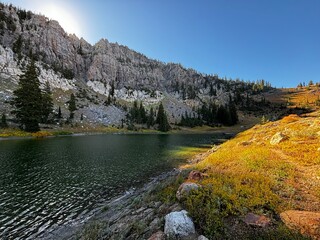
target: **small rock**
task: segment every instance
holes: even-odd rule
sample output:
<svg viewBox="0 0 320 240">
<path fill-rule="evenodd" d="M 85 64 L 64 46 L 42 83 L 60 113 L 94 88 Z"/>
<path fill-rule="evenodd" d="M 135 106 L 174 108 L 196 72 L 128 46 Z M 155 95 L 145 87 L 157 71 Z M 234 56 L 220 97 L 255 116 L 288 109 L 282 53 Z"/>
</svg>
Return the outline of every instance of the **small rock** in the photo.
<svg viewBox="0 0 320 240">
<path fill-rule="evenodd" d="M 271 138 L 270 143 L 271 145 L 275 145 L 288 139 L 288 136 L 287 136 L 280 132 L 277 133 Z"/>
<path fill-rule="evenodd" d="M 203 176 L 201 172 L 194 170 L 190 172 L 188 178 L 188 180 L 194 181 L 198 181 L 204 178 L 203 177 Z"/>
<path fill-rule="evenodd" d="M 301 234 L 307 235 L 313 238 L 314 239 L 320 239 L 320 213 L 316 212 L 300 211 L 293 210 L 289 210 L 280 214 L 281 219 L 285 224 L 288 228 L 298 230 L 302 233 Z"/>
<path fill-rule="evenodd" d="M 159 225 L 160 227 L 161 221 L 159 218 L 155 218 L 149 225 L 150 228 L 153 229 L 157 228 Z"/>
<path fill-rule="evenodd" d="M 253 213 L 249 213 L 245 216 L 244 221 L 247 225 L 259 227 L 261 227 L 263 228 L 268 226 L 269 225 L 271 221 L 270 218 L 267 217 L 262 215 L 258 215 Z"/>
<path fill-rule="evenodd" d="M 186 183 L 181 184 L 176 194 L 177 199 L 180 200 L 184 197 L 188 196 L 188 194 L 189 194 L 191 190 L 195 190 L 199 189 L 199 185 L 195 183 L 188 182 L 184 182 Z"/>
<path fill-rule="evenodd" d="M 202 235 L 201 235 L 196 239 L 199 240 L 209 240 L 209 239 Z"/>
<path fill-rule="evenodd" d="M 187 211 L 183 210 L 179 212 L 172 212 L 169 214 L 165 216 L 165 225 L 164 232 L 166 236 L 170 239 L 184 239 L 193 237 L 196 233 L 194 224 L 191 219 L 187 214 Z"/>
<path fill-rule="evenodd" d="M 152 235 L 149 239 L 148 237 L 148 240 L 165 240 L 165 236 L 164 232 L 160 231 L 157 232 L 153 234 Z"/>
</svg>

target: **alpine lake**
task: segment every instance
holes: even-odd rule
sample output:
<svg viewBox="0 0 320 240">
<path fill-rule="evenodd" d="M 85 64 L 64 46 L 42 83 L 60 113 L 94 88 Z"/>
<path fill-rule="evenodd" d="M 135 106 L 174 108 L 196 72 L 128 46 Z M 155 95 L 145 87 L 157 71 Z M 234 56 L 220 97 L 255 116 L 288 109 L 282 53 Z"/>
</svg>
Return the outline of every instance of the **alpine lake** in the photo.
<svg viewBox="0 0 320 240">
<path fill-rule="evenodd" d="M 87 218 L 93 210 L 103 203 L 126 193 L 126 191 L 141 187 L 155 177 L 184 163 L 193 151 L 205 151 L 220 140 L 222 134 L 112 134 L 58 137 L 41 139 L 18 139 L 0 140 L 0 239 L 34 239 L 50 228 Z"/>
</svg>

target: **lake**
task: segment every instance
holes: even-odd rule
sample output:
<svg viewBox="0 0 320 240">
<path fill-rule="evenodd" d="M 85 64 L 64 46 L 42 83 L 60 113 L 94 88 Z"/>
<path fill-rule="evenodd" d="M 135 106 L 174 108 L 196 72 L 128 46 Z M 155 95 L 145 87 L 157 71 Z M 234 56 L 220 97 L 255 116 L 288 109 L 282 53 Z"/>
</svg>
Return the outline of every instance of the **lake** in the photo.
<svg viewBox="0 0 320 240">
<path fill-rule="evenodd" d="M 178 166 L 185 160 L 183 156 L 175 153 L 186 147 L 194 147 L 207 146 L 213 144 L 217 141 L 218 135 L 204 134 L 140 135 L 111 134 L 109 135 L 95 135 L 60 137 L 41 139 L 25 139 L 0 141 L 0 238 L 14 239 L 19 238 L 33 239 L 50 227 L 60 225 L 86 217 L 100 204 L 123 194 L 129 189 L 139 187 L 148 182 L 151 178 Z"/>
</svg>

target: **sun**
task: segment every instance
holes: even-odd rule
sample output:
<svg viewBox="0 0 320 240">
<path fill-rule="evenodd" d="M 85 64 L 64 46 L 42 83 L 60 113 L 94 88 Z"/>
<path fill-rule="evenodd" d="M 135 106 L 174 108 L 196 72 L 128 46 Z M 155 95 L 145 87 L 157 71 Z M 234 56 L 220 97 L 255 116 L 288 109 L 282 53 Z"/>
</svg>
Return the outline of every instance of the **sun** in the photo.
<svg viewBox="0 0 320 240">
<path fill-rule="evenodd" d="M 48 4 L 41 6 L 40 12 L 49 18 L 58 21 L 64 30 L 68 33 L 73 34 L 73 33 L 77 35 L 77 36 L 81 36 L 83 34 L 82 33 L 79 20 L 77 18 L 76 14 L 66 8 L 61 7 L 54 4 Z"/>
</svg>

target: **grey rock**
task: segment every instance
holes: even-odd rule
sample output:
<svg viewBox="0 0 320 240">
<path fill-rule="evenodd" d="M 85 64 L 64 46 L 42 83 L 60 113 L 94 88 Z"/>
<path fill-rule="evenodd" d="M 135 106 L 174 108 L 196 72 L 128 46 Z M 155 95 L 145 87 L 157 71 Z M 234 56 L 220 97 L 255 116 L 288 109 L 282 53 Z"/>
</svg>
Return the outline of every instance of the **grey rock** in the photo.
<svg viewBox="0 0 320 240">
<path fill-rule="evenodd" d="M 194 224 L 191 219 L 187 214 L 187 211 L 183 210 L 179 212 L 172 212 L 165 216 L 165 225 L 164 232 L 166 236 L 170 239 L 186 239 L 196 235 Z"/>
<path fill-rule="evenodd" d="M 209 239 L 202 235 L 201 235 L 196 239 L 199 240 L 209 240 Z"/>
<path fill-rule="evenodd" d="M 198 190 L 200 186 L 198 184 L 190 182 L 184 182 L 186 183 L 181 184 L 176 194 L 177 199 L 180 200 L 185 197 L 187 197 L 189 193 L 193 190 Z"/>
</svg>

